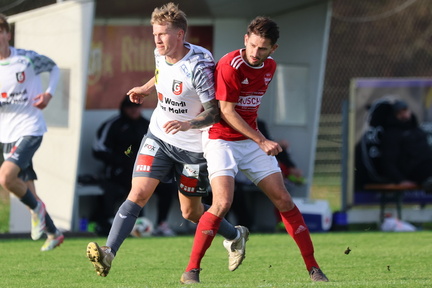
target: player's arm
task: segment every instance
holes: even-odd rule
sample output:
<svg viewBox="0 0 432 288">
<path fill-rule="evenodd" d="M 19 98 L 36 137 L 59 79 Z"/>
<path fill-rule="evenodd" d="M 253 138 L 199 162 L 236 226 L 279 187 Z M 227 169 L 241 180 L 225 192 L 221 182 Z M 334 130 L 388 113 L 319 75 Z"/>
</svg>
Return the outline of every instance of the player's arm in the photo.
<svg viewBox="0 0 432 288">
<path fill-rule="evenodd" d="M 221 115 L 222 119 L 230 125 L 231 127 L 252 140 L 257 143 L 264 152 L 268 155 L 275 156 L 283 150 L 278 143 L 274 141 L 268 139 L 264 137 L 262 133 L 256 130 L 249 126 L 245 120 L 239 115 L 235 109 L 236 103 L 225 101 L 219 101 L 220 105 Z"/>
<path fill-rule="evenodd" d="M 148 82 L 141 86 L 135 87 L 129 90 L 126 94 L 129 95 L 130 99 L 131 102 L 139 104 L 142 104 L 143 102 L 144 97 L 148 96 L 153 92 L 155 91 L 155 76 L 153 76 Z"/>
<path fill-rule="evenodd" d="M 58 67 L 50 58 L 43 56 L 40 55 L 39 59 L 43 59 L 45 61 L 40 60 L 38 61 L 43 63 L 47 63 L 46 67 L 44 68 L 48 69 L 52 69 L 51 70 L 47 70 L 49 73 L 49 79 L 48 86 L 45 92 L 37 95 L 35 97 L 33 100 L 34 101 L 33 106 L 38 107 L 36 108 L 42 109 L 47 108 L 48 104 L 52 98 L 55 91 L 60 78 L 60 70 Z M 39 72 L 47 72 L 42 70 Z"/>
<path fill-rule="evenodd" d="M 170 121 L 164 124 L 164 128 L 166 133 L 170 133 L 174 134 L 180 131 L 186 131 L 190 129 L 198 129 L 207 127 L 220 121 L 220 111 L 218 107 L 218 102 L 214 99 L 210 100 L 210 101 L 203 103 L 204 111 L 199 114 L 194 118 L 188 121 L 184 121 L 184 122 L 176 120 Z"/>
<path fill-rule="evenodd" d="M 199 114 L 193 119 L 189 121 L 187 121 L 191 124 L 190 129 L 198 129 L 207 127 L 220 121 L 220 111 L 218 105 L 217 99 L 213 99 L 205 103 L 203 103 L 204 111 Z"/>
</svg>

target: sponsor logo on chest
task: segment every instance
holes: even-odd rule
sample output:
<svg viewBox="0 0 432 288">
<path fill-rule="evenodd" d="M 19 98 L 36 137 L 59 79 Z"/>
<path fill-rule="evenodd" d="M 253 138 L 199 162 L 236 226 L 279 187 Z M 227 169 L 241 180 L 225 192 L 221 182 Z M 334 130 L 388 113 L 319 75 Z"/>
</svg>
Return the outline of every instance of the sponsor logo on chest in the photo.
<svg viewBox="0 0 432 288">
<path fill-rule="evenodd" d="M 172 89 L 173 94 L 178 96 L 179 95 L 183 92 L 183 83 L 181 81 L 177 80 L 173 80 Z"/>
</svg>

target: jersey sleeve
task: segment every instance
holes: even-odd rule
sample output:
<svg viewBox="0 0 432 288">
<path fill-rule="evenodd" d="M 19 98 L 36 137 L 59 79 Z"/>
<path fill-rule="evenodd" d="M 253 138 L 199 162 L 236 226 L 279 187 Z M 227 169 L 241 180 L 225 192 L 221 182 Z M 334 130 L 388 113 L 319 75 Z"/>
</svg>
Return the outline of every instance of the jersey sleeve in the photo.
<svg viewBox="0 0 432 288">
<path fill-rule="evenodd" d="M 217 65 L 215 73 L 215 81 L 216 99 L 218 100 L 230 102 L 237 103 L 240 94 L 240 90 L 241 84 L 239 78 L 238 71 L 230 65 L 226 63 L 221 63 Z"/>
<path fill-rule="evenodd" d="M 34 67 L 35 73 L 37 75 L 43 72 L 51 72 L 53 68 L 57 66 L 55 62 L 50 58 L 46 56 L 39 54 L 35 51 L 27 50 L 26 52 L 26 56 L 31 59 L 32 62 Z"/>
<path fill-rule="evenodd" d="M 46 90 L 46 92 L 52 94 L 50 95 L 54 95 L 55 92 L 60 78 L 60 69 L 56 66 L 54 66 L 50 72 L 50 74 L 48 86 Z"/>
<path fill-rule="evenodd" d="M 210 59 L 209 59 L 202 62 L 195 67 L 195 71 L 193 79 L 193 85 L 202 103 L 205 103 L 215 98 L 214 81 L 214 62 Z"/>
<path fill-rule="evenodd" d="M 50 58 L 46 56 L 39 54 L 35 51 L 31 50 L 18 49 L 18 54 L 24 55 L 29 58 L 33 66 L 34 72 L 37 76 L 38 75 L 44 72 L 48 72 L 50 73 L 48 86 L 46 92 L 54 96 L 60 77 L 60 70 L 55 62 Z"/>
</svg>

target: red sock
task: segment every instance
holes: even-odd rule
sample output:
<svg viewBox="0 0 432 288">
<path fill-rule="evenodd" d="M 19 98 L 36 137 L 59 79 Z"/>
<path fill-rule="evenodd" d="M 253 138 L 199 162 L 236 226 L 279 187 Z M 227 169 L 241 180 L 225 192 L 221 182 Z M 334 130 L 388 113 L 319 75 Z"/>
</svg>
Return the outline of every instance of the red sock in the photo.
<svg viewBox="0 0 432 288">
<path fill-rule="evenodd" d="M 213 240 L 216 235 L 220 225 L 222 219 L 206 211 L 201 217 L 198 223 L 196 230 L 189 263 L 185 271 L 189 271 L 193 269 L 199 269 L 201 261 L 204 256 L 206 251 L 210 246 Z"/>
<path fill-rule="evenodd" d="M 319 268 L 319 267 L 314 257 L 314 249 L 312 241 L 310 235 L 309 231 L 305 223 L 302 215 L 296 205 L 292 210 L 280 213 L 282 220 L 285 225 L 287 231 L 291 236 L 294 240 L 299 248 L 307 269 L 309 272 L 313 266 Z"/>
</svg>

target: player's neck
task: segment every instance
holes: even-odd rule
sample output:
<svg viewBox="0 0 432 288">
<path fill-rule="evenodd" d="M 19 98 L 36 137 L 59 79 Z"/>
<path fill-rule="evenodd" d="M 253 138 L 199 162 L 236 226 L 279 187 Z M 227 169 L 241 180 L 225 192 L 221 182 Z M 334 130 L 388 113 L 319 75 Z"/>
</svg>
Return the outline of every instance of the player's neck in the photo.
<svg viewBox="0 0 432 288">
<path fill-rule="evenodd" d="M 5 46 L 7 47 L 1 47 L 0 50 L 0 60 L 2 60 L 6 59 L 10 56 L 11 52 L 10 48 L 8 47 L 10 46 Z"/>
<path fill-rule="evenodd" d="M 185 55 L 189 52 L 189 48 L 182 46 L 182 49 L 180 49 L 171 55 L 166 55 L 165 60 L 168 64 L 174 64 L 178 62 L 182 59 L 183 59 Z"/>
</svg>

